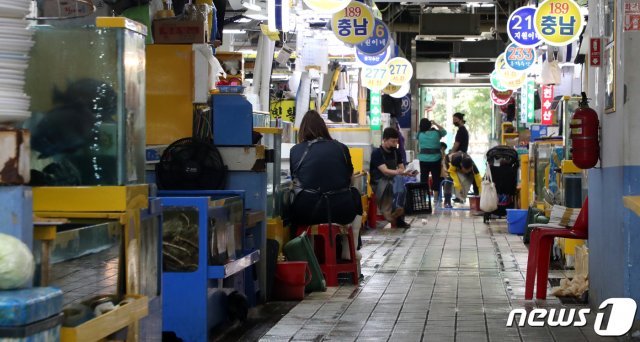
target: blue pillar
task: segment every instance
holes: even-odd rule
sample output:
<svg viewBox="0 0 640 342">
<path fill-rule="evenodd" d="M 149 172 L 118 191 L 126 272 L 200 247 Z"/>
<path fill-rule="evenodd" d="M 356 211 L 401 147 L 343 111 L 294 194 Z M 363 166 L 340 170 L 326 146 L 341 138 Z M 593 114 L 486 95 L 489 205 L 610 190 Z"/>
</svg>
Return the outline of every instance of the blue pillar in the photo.
<svg viewBox="0 0 640 342">
<path fill-rule="evenodd" d="M 33 212 L 32 191 L 30 187 L 22 186 L 8 186 L 6 187 L 0 187 L 0 202 L 2 206 L 0 210 L 0 233 L 2 233 L 14 236 L 22 241 L 31 249 L 33 248 Z"/>
</svg>

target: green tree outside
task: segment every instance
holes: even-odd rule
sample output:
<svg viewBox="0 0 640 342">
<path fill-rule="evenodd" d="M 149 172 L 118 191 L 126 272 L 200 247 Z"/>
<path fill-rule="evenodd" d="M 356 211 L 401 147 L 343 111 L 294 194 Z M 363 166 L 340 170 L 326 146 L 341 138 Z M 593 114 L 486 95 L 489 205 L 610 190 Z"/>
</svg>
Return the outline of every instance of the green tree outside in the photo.
<svg viewBox="0 0 640 342">
<path fill-rule="evenodd" d="M 422 94 L 421 109 L 422 116 L 430 119 L 446 128 L 448 134 L 443 140 L 451 149 L 455 137 L 456 129 L 452 122 L 452 115 L 457 112 L 465 113 L 466 126 L 470 134 L 470 140 L 469 153 L 482 173 L 484 173 L 485 165 L 485 156 L 488 149 L 493 105 L 490 98 L 490 87 L 424 87 L 420 89 Z"/>
</svg>

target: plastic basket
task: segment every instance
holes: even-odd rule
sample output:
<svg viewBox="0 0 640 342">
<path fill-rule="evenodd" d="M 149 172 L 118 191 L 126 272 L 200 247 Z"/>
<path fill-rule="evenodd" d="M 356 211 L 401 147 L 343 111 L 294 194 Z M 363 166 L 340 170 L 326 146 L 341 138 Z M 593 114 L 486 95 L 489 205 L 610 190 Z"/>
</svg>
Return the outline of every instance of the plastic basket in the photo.
<svg viewBox="0 0 640 342">
<path fill-rule="evenodd" d="M 405 185 L 406 187 L 406 192 L 405 213 L 409 215 L 422 214 L 432 214 L 431 197 L 428 183 L 410 183 Z"/>
</svg>

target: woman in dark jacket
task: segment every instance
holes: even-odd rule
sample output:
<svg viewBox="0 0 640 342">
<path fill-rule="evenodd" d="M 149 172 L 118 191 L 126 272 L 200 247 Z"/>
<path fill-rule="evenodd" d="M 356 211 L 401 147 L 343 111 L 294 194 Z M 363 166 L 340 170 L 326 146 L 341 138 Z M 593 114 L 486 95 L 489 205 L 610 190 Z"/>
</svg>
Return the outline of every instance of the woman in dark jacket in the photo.
<svg viewBox="0 0 640 342">
<path fill-rule="evenodd" d="M 351 178 L 353 174 L 353 166 L 348 148 L 344 144 L 332 139 L 324 122 L 318 112 L 312 110 L 306 113 L 301 123 L 298 135 L 299 143 L 292 148 L 290 154 L 290 167 L 295 189 L 295 197 L 291 207 L 291 222 L 296 225 L 309 225 L 325 223 L 350 224 L 356 216 L 362 212 L 355 202 L 356 195 L 351 191 Z M 357 194 L 358 203 L 361 199 Z"/>
</svg>

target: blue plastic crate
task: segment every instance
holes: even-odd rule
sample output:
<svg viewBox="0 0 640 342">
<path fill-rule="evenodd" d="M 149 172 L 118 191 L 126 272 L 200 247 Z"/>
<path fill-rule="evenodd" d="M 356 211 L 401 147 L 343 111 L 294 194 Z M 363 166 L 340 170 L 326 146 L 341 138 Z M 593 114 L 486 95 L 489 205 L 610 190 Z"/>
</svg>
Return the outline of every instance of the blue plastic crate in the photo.
<svg viewBox="0 0 640 342">
<path fill-rule="evenodd" d="M 222 93 L 229 93 L 240 94 L 244 93 L 245 86 L 228 86 L 218 85 L 217 87 L 221 94 Z"/>
</svg>

